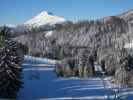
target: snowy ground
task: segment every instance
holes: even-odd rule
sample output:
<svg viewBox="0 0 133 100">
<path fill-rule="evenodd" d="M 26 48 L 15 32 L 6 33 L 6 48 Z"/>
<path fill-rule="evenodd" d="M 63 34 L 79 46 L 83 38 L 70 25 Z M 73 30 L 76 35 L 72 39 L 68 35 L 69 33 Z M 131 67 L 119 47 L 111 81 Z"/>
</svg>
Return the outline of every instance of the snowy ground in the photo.
<svg viewBox="0 0 133 100">
<path fill-rule="evenodd" d="M 53 66 L 45 67 L 39 66 L 23 65 L 24 69 L 23 74 L 24 72 L 24 80 L 23 78 L 24 84 L 24 88 L 22 88 L 18 94 L 18 96 L 17 100 L 73 100 L 71 99 L 78 100 L 114 100 L 114 99 L 113 99 L 115 95 L 111 88 L 108 78 L 104 78 L 104 81 L 102 81 L 101 77 L 95 77 L 87 79 L 71 78 L 66 78 L 68 79 L 62 78 L 57 78 L 56 74 L 54 72 L 54 68 Z M 124 99 L 118 99 L 120 100 L 132 100 L 133 96 L 133 89 L 129 89 L 126 88 L 120 91 L 122 91 L 119 95 Z M 52 65 L 50 61 L 46 64 L 50 63 L 50 65 Z M 105 85 L 105 86 L 103 85 L 104 83 Z M 116 98 L 115 100 L 118 100 Z M 27 61 L 26 64 L 28 63 Z M 29 64 L 31 64 L 30 62 Z M 34 65 L 36 65 L 35 63 Z"/>
</svg>

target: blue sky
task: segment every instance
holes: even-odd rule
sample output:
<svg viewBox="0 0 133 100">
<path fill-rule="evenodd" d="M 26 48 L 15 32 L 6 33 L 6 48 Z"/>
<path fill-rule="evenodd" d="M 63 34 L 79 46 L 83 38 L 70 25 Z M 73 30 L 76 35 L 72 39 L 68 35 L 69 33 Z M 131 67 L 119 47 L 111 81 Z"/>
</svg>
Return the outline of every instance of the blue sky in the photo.
<svg viewBox="0 0 133 100">
<path fill-rule="evenodd" d="M 47 11 L 51 12 L 56 15 L 61 16 L 62 16 L 67 19 L 70 20 L 76 21 L 80 19 L 80 20 L 89 19 L 87 20 L 94 19 L 104 17 L 104 16 L 115 15 L 125 11 L 129 10 L 133 8 L 133 0 L 0 0 L 0 25 L 7 24 L 20 24 L 26 21 L 36 15 L 42 11 Z"/>
</svg>

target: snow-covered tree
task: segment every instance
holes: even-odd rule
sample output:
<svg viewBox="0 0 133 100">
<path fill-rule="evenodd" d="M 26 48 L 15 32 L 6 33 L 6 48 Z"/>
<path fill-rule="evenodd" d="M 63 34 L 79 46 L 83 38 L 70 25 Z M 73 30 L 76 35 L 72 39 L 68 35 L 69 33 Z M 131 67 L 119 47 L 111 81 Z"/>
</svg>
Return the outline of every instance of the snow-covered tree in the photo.
<svg viewBox="0 0 133 100">
<path fill-rule="evenodd" d="M 90 54 L 89 50 L 85 49 L 82 49 L 79 55 L 79 60 L 78 58 L 79 62 L 78 64 L 79 72 L 79 77 L 88 77 L 94 75 L 94 56 L 90 55 Z"/>
<path fill-rule="evenodd" d="M 21 65 L 23 58 L 23 56 L 18 43 L 13 41 L 10 39 L 10 35 L 9 32 L 10 32 L 8 28 L 5 27 L 0 30 L 0 98 L 12 98 L 10 99 L 16 98 L 17 94 L 17 93 L 22 85 L 21 76 L 22 69 L 20 65 Z"/>
</svg>

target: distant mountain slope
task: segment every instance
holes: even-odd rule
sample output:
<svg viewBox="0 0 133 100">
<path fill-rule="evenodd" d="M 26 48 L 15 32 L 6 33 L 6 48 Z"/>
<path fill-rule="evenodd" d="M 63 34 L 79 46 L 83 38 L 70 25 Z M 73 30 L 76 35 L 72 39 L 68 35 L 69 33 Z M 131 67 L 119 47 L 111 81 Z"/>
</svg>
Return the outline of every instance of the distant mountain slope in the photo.
<svg viewBox="0 0 133 100">
<path fill-rule="evenodd" d="M 39 27 L 43 25 L 48 25 L 46 24 L 51 25 L 58 24 L 62 23 L 66 21 L 63 17 L 60 17 L 52 15 L 49 13 L 45 11 L 42 12 L 36 16 L 24 23 L 24 25 L 32 27 Z"/>
<path fill-rule="evenodd" d="M 119 15 L 118 14 L 119 17 L 124 19 L 125 20 L 129 22 L 133 22 L 133 9 L 131 10 L 130 10 Z"/>
</svg>

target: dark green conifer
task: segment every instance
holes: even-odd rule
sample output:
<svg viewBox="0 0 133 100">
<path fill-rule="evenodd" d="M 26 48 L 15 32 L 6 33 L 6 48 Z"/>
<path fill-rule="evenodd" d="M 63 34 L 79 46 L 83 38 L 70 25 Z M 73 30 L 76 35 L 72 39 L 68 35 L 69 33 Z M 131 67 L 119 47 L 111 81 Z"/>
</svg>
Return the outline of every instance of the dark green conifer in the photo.
<svg viewBox="0 0 133 100">
<path fill-rule="evenodd" d="M 10 32 L 8 28 L 5 27 L 0 30 L 0 98 L 8 98 L 12 99 L 16 98 L 17 94 L 17 93 L 22 85 L 21 77 L 22 67 L 21 69 L 21 64 L 23 59 L 23 55 L 22 54 L 19 50 L 20 50 L 19 45 L 17 42 L 13 41 L 10 39 L 10 35 L 9 32 Z"/>
</svg>

